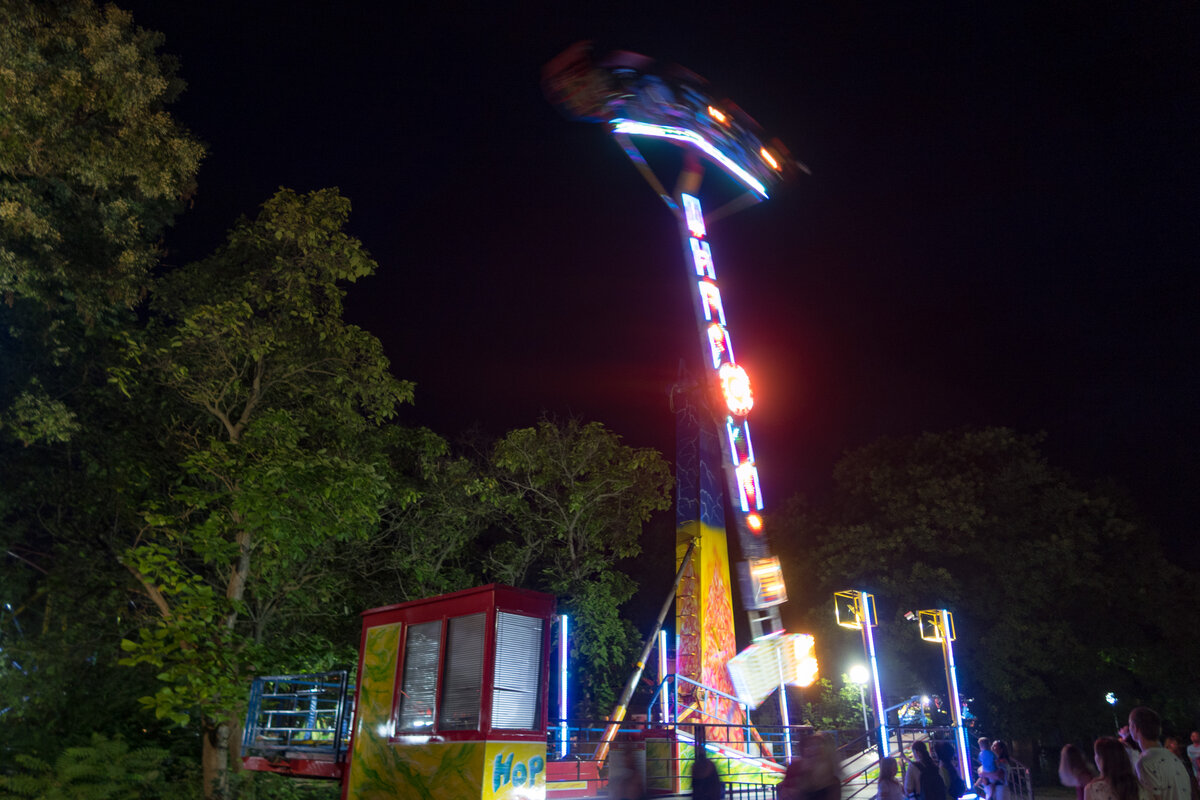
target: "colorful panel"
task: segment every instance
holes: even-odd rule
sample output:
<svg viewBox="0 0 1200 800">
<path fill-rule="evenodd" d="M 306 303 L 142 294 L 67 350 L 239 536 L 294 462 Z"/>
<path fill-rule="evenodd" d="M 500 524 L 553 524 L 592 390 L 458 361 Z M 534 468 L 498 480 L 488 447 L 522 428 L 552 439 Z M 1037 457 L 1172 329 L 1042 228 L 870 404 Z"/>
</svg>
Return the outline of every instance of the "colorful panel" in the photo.
<svg viewBox="0 0 1200 800">
<path fill-rule="evenodd" d="M 539 742 L 487 742 L 484 763 L 484 778 L 482 800 L 540 800 L 546 797 L 546 746 Z"/>
<path fill-rule="evenodd" d="M 426 736 L 408 736 L 392 741 L 392 713 L 401 628 L 400 622 L 368 628 L 362 655 L 363 665 L 346 798 L 350 800 L 392 800 L 398 797 L 412 797 L 427 800 L 463 800 L 468 797 L 489 800 L 531 800 L 545 798 L 545 744 L 538 742 L 430 742 Z"/>
</svg>

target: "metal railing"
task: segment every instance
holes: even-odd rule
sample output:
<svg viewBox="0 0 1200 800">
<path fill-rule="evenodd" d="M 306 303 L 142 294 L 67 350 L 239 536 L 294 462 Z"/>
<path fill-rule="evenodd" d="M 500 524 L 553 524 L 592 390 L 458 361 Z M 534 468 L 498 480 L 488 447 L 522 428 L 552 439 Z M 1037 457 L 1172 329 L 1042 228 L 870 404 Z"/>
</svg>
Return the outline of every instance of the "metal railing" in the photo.
<svg viewBox="0 0 1200 800">
<path fill-rule="evenodd" d="M 703 737 L 708 757 L 722 774 L 726 797 L 748 800 L 773 800 L 787 763 L 783 743 L 786 739 L 782 726 L 642 722 L 626 720 L 618 730 L 618 744 L 632 740 L 647 743 L 673 739 L 683 747 L 654 749 L 650 744 L 645 747 L 643 767 L 647 776 L 676 776 L 677 784 L 649 781 L 652 797 L 674 797 L 668 793 L 672 784 L 685 789 L 689 786 L 696 738 Z M 835 743 L 842 784 L 841 800 L 864 800 L 875 796 L 878 773 L 877 731 L 839 731 L 831 730 L 820 732 Z M 609 721 L 567 720 L 565 728 L 570 738 L 565 758 L 561 757 L 563 721 L 553 721 L 548 733 L 548 750 L 551 760 L 572 762 L 575 767 L 560 779 L 567 782 L 584 780 L 589 774 L 603 785 L 608 777 L 608 764 L 596 765 L 593 759 Z M 798 754 L 803 748 L 803 739 L 817 732 L 810 726 L 791 726 L 790 733 Z M 550 779 L 546 788 L 554 790 L 555 781 Z"/>
<path fill-rule="evenodd" d="M 347 671 L 329 673 L 259 677 L 253 681 L 243 741 L 243 753 L 339 762 L 344 759 L 353 713 L 353 689 L 349 686 Z"/>
</svg>

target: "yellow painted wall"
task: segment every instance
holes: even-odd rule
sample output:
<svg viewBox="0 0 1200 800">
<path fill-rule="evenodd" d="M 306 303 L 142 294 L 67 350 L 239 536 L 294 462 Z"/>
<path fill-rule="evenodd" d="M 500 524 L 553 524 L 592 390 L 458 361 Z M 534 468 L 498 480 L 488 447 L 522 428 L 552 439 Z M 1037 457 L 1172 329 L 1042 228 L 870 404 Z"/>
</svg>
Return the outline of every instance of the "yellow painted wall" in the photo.
<svg viewBox="0 0 1200 800">
<path fill-rule="evenodd" d="M 397 623 L 369 628 L 364 646 L 362 672 L 346 795 L 349 800 L 394 800 L 398 798 L 418 798 L 422 800 L 542 800 L 546 796 L 545 777 L 546 745 L 542 742 L 425 742 L 414 736 L 407 742 L 389 743 L 398 662 L 401 625 Z"/>
<path fill-rule="evenodd" d="M 681 631 L 680 650 L 683 654 L 677 661 L 677 673 L 730 695 L 735 694 L 725 664 L 737 653 L 734 626 L 727 537 L 724 529 L 712 527 L 699 522 L 692 522 L 677 531 L 677 563 L 685 552 L 688 538 L 698 534 L 699 540 L 689 572 L 681 582 L 677 606 L 677 630 Z M 727 719 L 735 723 L 742 721 L 741 712 L 732 701 L 712 696 L 701 699 L 708 721 Z M 709 733 L 710 739 L 724 739 L 724 732 L 718 728 Z M 691 609 L 695 609 L 696 619 L 689 619 Z M 695 663 L 690 654 L 695 647 Z"/>
</svg>

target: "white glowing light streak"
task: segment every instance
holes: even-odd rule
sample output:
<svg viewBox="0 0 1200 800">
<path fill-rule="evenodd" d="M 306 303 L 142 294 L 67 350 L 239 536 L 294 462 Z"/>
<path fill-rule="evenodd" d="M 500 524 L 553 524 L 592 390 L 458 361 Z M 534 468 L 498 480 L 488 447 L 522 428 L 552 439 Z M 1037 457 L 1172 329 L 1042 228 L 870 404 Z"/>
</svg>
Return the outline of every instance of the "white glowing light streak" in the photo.
<svg viewBox="0 0 1200 800">
<path fill-rule="evenodd" d="M 568 676 L 568 639 L 569 619 L 567 615 L 560 615 L 559 647 L 560 659 L 560 674 L 559 678 L 560 692 L 559 704 L 560 708 L 560 758 L 565 758 L 568 751 L 568 728 L 567 724 L 568 708 L 568 692 L 567 688 Z"/>
<path fill-rule="evenodd" d="M 628 135 L 640 135 L 677 140 L 693 144 L 742 181 L 745 185 L 764 199 L 768 197 L 765 186 L 747 171 L 696 132 L 681 128 L 618 118 L 612 121 L 613 132 Z"/>
<path fill-rule="evenodd" d="M 736 468 L 736 472 L 742 512 L 749 512 L 752 501 L 756 510 L 762 511 L 763 505 L 759 484 L 757 468 L 753 463 L 743 463 Z"/>
<path fill-rule="evenodd" d="M 860 590 L 860 601 L 864 641 L 866 642 L 868 659 L 870 665 L 873 684 L 873 696 L 879 729 L 881 757 L 886 757 L 890 755 L 890 749 L 889 736 L 886 724 L 886 714 L 883 703 L 880 684 L 878 666 L 871 622 L 875 617 L 871 605 L 874 601 L 873 595 Z"/>
<path fill-rule="evenodd" d="M 945 650 L 947 671 L 949 680 L 956 741 L 958 745 L 958 755 L 960 776 L 963 780 L 965 785 L 971 785 L 969 770 L 968 753 L 963 722 L 953 649 L 952 638 L 949 633 L 952 629 L 949 612 L 943 608 L 940 612 L 943 634 L 943 646 Z"/>
<path fill-rule="evenodd" d="M 699 200 L 695 197 L 685 193 L 682 198 L 687 226 L 692 236 L 703 239 L 706 235 L 706 228 Z"/>
<path fill-rule="evenodd" d="M 705 749 L 711 753 L 756 767 L 765 771 L 781 774 L 786 770 L 786 766 L 773 761 L 753 756 L 742 751 L 712 743 L 706 742 Z M 695 744 L 695 739 L 687 734 L 680 732 L 678 738 L 680 742 Z"/>
<path fill-rule="evenodd" d="M 718 321 L 722 326 L 726 326 L 726 321 L 719 289 L 715 284 L 705 280 L 700 280 L 698 285 L 706 321 L 713 321 L 713 312 L 715 311 Z"/>
<path fill-rule="evenodd" d="M 691 248 L 696 275 L 700 277 L 707 277 L 716 281 L 715 269 L 709 244 L 693 236 L 689 240 Z"/>
<path fill-rule="evenodd" d="M 667 631 L 660 628 L 658 635 L 658 667 L 660 686 L 660 706 L 661 718 L 664 723 L 670 719 L 669 712 L 669 694 L 666 690 L 665 682 L 668 668 L 667 659 Z"/>
</svg>

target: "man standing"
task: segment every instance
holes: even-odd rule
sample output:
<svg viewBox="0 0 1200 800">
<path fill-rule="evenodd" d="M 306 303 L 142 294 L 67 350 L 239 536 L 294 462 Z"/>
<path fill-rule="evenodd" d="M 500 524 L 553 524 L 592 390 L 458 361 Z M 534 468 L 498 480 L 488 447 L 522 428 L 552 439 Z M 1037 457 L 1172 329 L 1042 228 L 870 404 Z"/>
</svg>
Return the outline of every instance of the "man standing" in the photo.
<svg viewBox="0 0 1200 800">
<path fill-rule="evenodd" d="M 1192 763 L 1193 769 L 1197 775 L 1200 775 L 1200 732 L 1192 731 L 1190 738 L 1191 743 L 1187 746 L 1186 751 L 1187 756 Z"/>
<path fill-rule="evenodd" d="M 1141 755 L 1136 764 L 1136 770 L 1139 781 L 1151 800 L 1191 800 L 1191 787 L 1186 768 L 1177 757 L 1161 745 L 1161 720 L 1157 713 L 1146 707 L 1136 707 L 1129 714 L 1129 732 L 1141 749 Z"/>
</svg>

